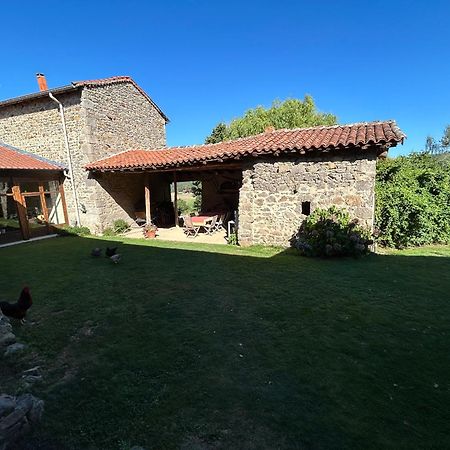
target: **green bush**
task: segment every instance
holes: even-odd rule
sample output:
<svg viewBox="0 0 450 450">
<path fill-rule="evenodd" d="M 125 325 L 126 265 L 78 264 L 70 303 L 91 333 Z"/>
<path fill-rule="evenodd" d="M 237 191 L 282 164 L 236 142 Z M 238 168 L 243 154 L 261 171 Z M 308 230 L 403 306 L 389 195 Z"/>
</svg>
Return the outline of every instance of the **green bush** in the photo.
<svg viewBox="0 0 450 450">
<path fill-rule="evenodd" d="M 227 240 L 227 244 L 232 245 L 238 245 L 238 238 L 236 233 L 232 233 L 228 236 Z"/>
<path fill-rule="evenodd" d="M 113 230 L 115 234 L 120 234 L 125 232 L 129 230 L 130 229 L 130 225 L 123 219 L 118 219 L 114 221 L 113 226 Z"/>
<path fill-rule="evenodd" d="M 370 232 L 359 225 L 357 219 L 352 220 L 347 212 L 334 206 L 327 209 L 316 209 L 303 223 L 297 235 L 294 239 L 294 244 L 301 254 L 305 256 L 328 257 L 353 256 L 360 256 L 369 253 L 369 247 L 373 242 L 370 238 Z"/>
<path fill-rule="evenodd" d="M 436 243 L 450 243 L 450 165 L 447 159 L 423 153 L 383 160 L 377 163 L 376 194 L 376 205 L 375 218 L 377 241 L 380 245 L 399 248 Z"/>
<path fill-rule="evenodd" d="M 116 235 L 117 234 L 113 228 L 112 227 L 108 227 L 104 229 L 102 235 L 107 237 L 111 237 Z"/>
<path fill-rule="evenodd" d="M 55 227 L 55 232 L 58 234 L 65 236 L 86 236 L 91 234 L 90 230 L 88 227 L 80 226 L 63 226 L 59 227 Z"/>
</svg>

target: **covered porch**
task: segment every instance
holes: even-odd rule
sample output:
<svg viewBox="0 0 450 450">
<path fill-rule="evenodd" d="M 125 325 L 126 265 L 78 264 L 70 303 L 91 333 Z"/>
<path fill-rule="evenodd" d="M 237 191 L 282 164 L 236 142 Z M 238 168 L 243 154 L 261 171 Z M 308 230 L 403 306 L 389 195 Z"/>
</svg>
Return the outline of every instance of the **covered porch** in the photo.
<svg viewBox="0 0 450 450">
<path fill-rule="evenodd" d="M 62 167 L 57 164 L 7 145 L 0 143 L 0 245 L 44 236 L 53 233 L 54 226 L 68 224 L 68 218 L 63 185 L 64 176 Z"/>
<path fill-rule="evenodd" d="M 92 175 L 105 190 L 112 196 L 134 225 L 127 236 L 132 237 L 143 237 L 142 227 L 148 224 L 154 224 L 158 229 L 155 238 L 163 240 L 186 241 L 184 240 L 206 243 L 227 243 L 227 234 L 236 229 L 239 204 L 239 190 L 242 184 L 242 165 L 237 163 L 225 163 L 218 165 L 202 165 L 154 170 L 145 169 L 123 170 L 108 170 L 96 171 Z M 196 206 L 195 210 L 188 213 L 182 210 L 181 190 L 186 189 L 186 182 L 198 182 L 201 193 L 201 200 Z M 196 233 L 186 233 L 187 221 L 191 221 Z"/>
</svg>

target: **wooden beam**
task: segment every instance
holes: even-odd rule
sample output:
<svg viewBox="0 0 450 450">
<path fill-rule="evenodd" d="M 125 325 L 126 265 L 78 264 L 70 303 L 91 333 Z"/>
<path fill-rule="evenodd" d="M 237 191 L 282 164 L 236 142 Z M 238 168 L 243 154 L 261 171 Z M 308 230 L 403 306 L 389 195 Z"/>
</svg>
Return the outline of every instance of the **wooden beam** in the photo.
<svg viewBox="0 0 450 450">
<path fill-rule="evenodd" d="M 65 193 L 63 185 L 63 184 L 60 180 L 59 185 L 59 192 L 62 204 L 63 211 L 65 223 L 67 225 L 69 225 L 69 219 L 68 214 L 66 201 L 65 197 Z"/>
<path fill-rule="evenodd" d="M 146 223 L 149 224 L 151 223 L 151 203 L 150 182 L 150 178 L 148 173 L 146 173 L 145 176 L 145 207 L 146 219 Z"/>
<path fill-rule="evenodd" d="M 216 170 L 234 170 L 232 169 L 241 170 L 242 168 L 242 163 L 231 162 L 233 163 L 214 164 L 210 163 L 206 165 L 200 164 L 180 167 L 174 166 L 166 168 L 160 169 L 152 169 L 154 168 L 142 169 L 137 168 L 124 170 L 122 171 L 125 173 L 141 174 L 148 170 L 152 173 L 175 172 L 205 171 Z M 90 172 L 97 174 L 104 173 L 114 173 L 119 172 L 119 169 L 112 170 L 108 170 L 94 170 Z"/>
<path fill-rule="evenodd" d="M 57 180 L 61 178 L 62 172 L 55 171 L 35 170 L 9 170 L 11 169 L 4 170 L 0 170 L 2 177 L 13 177 L 17 181 L 38 181 Z"/>
<path fill-rule="evenodd" d="M 179 226 L 178 219 L 178 207 L 177 198 L 178 194 L 177 185 L 177 174 L 178 173 L 174 172 L 174 208 L 175 222 L 175 226 L 177 227 Z"/>
<path fill-rule="evenodd" d="M 45 194 L 44 188 L 41 181 L 39 185 L 39 191 L 40 195 L 41 207 L 45 222 L 47 230 L 47 233 L 49 233 L 49 216 L 47 207 L 46 203 Z"/>
<path fill-rule="evenodd" d="M 22 195 L 20 190 L 20 186 L 14 182 L 12 189 L 13 194 L 13 198 L 15 201 L 17 209 L 20 227 L 23 239 L 26 240 L 30 239 L 30 232 L 28 219 L 26 211 L 26 205 L 25 200 Z"/>
</svg>

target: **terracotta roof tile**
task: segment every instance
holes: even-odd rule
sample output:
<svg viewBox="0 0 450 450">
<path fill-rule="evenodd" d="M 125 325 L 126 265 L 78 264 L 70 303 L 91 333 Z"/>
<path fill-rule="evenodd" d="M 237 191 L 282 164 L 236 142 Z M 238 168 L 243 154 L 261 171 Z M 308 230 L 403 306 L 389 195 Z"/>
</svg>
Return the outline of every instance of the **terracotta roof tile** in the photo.
<svg viewBox="0 0 450 450">
<path fill-rule="evenodd" d="M 310 151 L 315 151 L 351 148 L 355 148 L 362 151 L 369 146 L 394 146 L 403 141 L 406 136 L 398 127 L 394 121 L 376 122 L 334 126 L 276 130 L 245 138 L 213 144 L 200 145 L 187 147 L 175 147 L 156 150 L 131 150 L 91 163 L 84 167 L 88 170 L 121 170 L 144 169 L 163 169 L 231 159 L 237 159 L 245 157 L 254 157 L 280 153 L 304 153 Z"/>
<path fill-rule="evenodd" d="M 32 154 L 0 142 L 0 170 L 59 170 L 57 171 L 63 170 L 64 166 L 58 163 L 53 162 L 41 157 Z"/>
</svg>

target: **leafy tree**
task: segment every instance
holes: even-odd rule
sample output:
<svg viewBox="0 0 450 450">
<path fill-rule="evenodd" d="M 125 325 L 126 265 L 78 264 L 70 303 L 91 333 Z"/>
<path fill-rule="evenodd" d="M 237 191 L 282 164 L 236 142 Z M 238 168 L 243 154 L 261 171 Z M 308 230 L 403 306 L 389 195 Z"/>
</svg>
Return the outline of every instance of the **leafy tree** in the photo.
<svg viewBox="0 0 450 450">
<path fill-rule="evenodd" d="M 450 149 L 450 125 L 447 125 L 444 131 L 442 138 L 437 142 L 432 136 L 427 136 L 425 146 L 425 151 L 432 154 L 440 154 L 448 152 Z"/>
<path fill-rule="evenodd" d="M 205 143 L 208 144 L 218 143 L 224 141 L 226 138 L 226 125 L 222 122 L 221 122 L 212 130 L 211 135 L 206 138 Z"/>
<path fill-rule="evenodd" d="M 448 126 L 445 128 L 443 137 L 441 139 L 441 146 L 447 149 L 447 151 L 450 146 L 450 125 L 446 125 Z"/>
<path fill-rule="evenodd" d="M 434 243 L 450 243 L 450 163 L 443 159 L 427 153 L 417 153 L 409 156 L 393 158 L 379 161 L 377 165 L 376 191 L 376 203 L 375 220 L 379 235 L 377 240 L 382 245 L 400 248 L 416 245 L 422 245 Z"/>
<path fill-rule="evenodd" d="M 267 109 L 261 106 L 248 110 L 242 117 L 232 120 L 230 124 L 219 123 L 212 131 L 205 141 L 207 143 L 212 143 L 254 135 L 263 132 L 267 127 L 272 126 L 276 129 L 288 128 L 290 129 L 294 128 L 336 124 L 337 120 L 336 115 L 318 112 L 312 96 L 305 96 L 304 100 L 294 99 L 288 99 L 284 101 L 275 100 L 271 107 Z"/>
<path fill-rule="evenodd" d="M 202 199 L 202 185 L 201 181 L 197 180 L 192 182 L 192 184 L 191 191 L 195 198 L 194 201 L 194 209 L 199 210 L 201 209 Z"/>
</svg>

